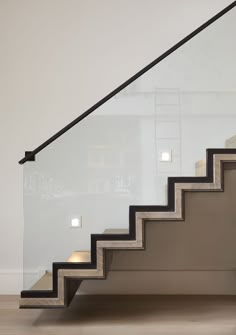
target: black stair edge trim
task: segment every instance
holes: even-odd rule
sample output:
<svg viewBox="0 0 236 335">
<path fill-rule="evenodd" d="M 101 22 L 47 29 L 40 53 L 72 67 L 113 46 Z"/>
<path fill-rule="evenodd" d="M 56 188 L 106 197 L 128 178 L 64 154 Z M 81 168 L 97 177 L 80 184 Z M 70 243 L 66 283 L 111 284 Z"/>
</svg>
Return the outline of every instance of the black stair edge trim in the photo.
<svg viewBox="0 0 236 335">
<path fill-rule="evenodd" d="M 236 1 L 233 2 L 211 18 L 204 23 L 177 43 L 157 58 L 135 74 L 95 104 L 86 111 L 71 122 L 32 151 L 28 151 L 26 155 L 17 163 L 21 164 L 21 165 L 28 161 L 35 161 L 35 155 L 38 153 L 70 129 L 89 115 L 118 93 L 129 85 L 160 62 L 183 45 L 209 26 L 236 6 Z"/>
<path fill-rule="evenodd" d="M 144 212 L 153 211 L 155 212 L 174 211 L 175 207 L 175 183 L 206 183 L 213 182 L 213 158 L 214 154 L 236 154 L 236 148 L 234 149 L 206 149 L 206 177 L 169 177 L 167 189 L 168 193 L 168 204 L 164 206 L 153 205 L 149 206 L 145 205 L 131 205 L 129 208 L 129 233 L 125 234 L 91 234 L 91 263 L 80 263 L 58 262 L 54 262 L 52 268 L 53 286 L 53 290 L 23 290 L 21 293 L 21 298 L 47 298 L 52 297 L 56 298 L 58 295 L 58 269 L 96 269 L 97 263 L 97 251 L 96 247 L 97 241 L 101 241 L 112 240 L 116 241 L 135 240 L 136 233 L 135 228 L 135 216 L 137 212 Z M 98 279 L 93 277 L 90 279 Z M 222 186 L 223 184 L 223 178 L 222 180 Z"/>
</svg>

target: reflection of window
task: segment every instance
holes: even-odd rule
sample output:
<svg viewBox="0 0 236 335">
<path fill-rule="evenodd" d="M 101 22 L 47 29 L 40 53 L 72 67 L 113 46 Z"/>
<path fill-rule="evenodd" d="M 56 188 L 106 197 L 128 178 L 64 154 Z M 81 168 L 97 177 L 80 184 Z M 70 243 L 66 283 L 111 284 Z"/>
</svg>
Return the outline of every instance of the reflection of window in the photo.
<svg viewBox="0 0 236 335">
<path fill-rule="evenodd" d="M 132 184 L 132 177 L 130 176 L 116 176 L 115 179 L 114 188 L 114 192 L 119 193 L 130 193 Z"/>
<path fill-rule="evenodd" d="M 129 183 L 125 182 L 124 178 L 121 176 L 116 176 L 115 179 L 115 187 L 114 191 L 118 193 L 125 193 L 129 192 Z"/>
<path fill-rule="evenodd" d="M 103 148 L 99 147 L 91 147 L 93 148 L 89 148 L 88 153 L 88 167 L 94 168 L 103 167 L 104 167 L 105 161 L 104 152 Z"/>
<path fill-rule="evenodd" d="M 88 182 L 88 193 L 97 194 L 114 193 L 127 194 L 131 194 L 133 190 L 134 182 L 135 178 L 132 176 L 121 176 L 117 175 L 119 176 L 105 177 L 99 177 L 91 179 Z"/>
<path fill-rule="evenodd" d="M 111 191 L 110 182 L 107 178 L 94 178 L 96 179 L 90 180 L 88 182 L 88 193 L 99 194 L 107 193 Z"/>
<path fill-rule="evenodd" d="M 93 168 L 103 168 L 120 167 L 124 165 L 124 154 L 120 150 L 116 150 L 116 148 L 105 146 L 93 146 L 88 149 L 88 167 Z"/>
<path fill-rule="evenodd" d="M 24 191 L 26 195 L 40 195 L 41 197 L 50 198 L 61 195 L 65 191 L 62 182 L 58 181 L 57 178 L 53 178 L 52 176 L 46 175 L 46 173 L 41 173 L 37 171 L 36 172 L 32 174 L 25 177 L 24 180 Z"/>
</svg>

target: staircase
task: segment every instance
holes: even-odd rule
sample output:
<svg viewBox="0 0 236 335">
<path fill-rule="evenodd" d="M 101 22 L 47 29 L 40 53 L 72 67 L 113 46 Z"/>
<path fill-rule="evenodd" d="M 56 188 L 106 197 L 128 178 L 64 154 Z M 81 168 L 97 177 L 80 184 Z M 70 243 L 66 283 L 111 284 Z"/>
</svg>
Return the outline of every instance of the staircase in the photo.
<svg viewBox="0 0 236 335">
<path fill-rule="evenodd" d="M 106 251 L 111 250 L 122 250 L 145 249 L 145 223 L 151 221 L 153 225 L 158 224 L 158 221 L 174 222 L 179 221 L 184 221 L 185 205 L 185 192 L 224 192 L 224 172 L 226 163 L 236 163 L 236 149 L 208 149 L 206 161 L 207 163 L 207 177 L 170 177 L 168 180 L 168 206 L 130 206 L 130 219 L 129 232 L 126 234 L 91 234 L 91 262 L 79 262 L 73 263 L 69 262 L 63 263 L 54 263 L 52 277 L 46 274 L 47 277 L 52 278 L 53 285 L 52 290 L 36 290 L 22 291 L 21 295 L 20 304 L 20 308 L 40 308 L 63 307 L 68 306 L 80 285 L 83 280 L 90 279 L 105 279 L 109 270 L 109 261 L 106 256 Z"/>
<path fill-rule="evenodd" d="M 199 219 L 201 223 L 217 219 L 214 215 L 219 214 L 222 223 L 225 216 L 229 219 L 232 230 L 230 240 L 233 245 L 235 211 L 229 218 L 228 206 L 219 209 L 221 202 L 216 201 L 217 210 L 211 209 L 204 218 L 198 215 L 215 197 L 223 194 L 225 198 L 222 204 L 232 205 L 236 183 L 236 148 L 235 133 L 236 115 L 235 111 L 236 97 L 235 65 L 236 51 L 235 39 L 232 33 L 236 27 L 236 1 L 206 22 L 129 79 L 34 150 L 25 152 L 25 156 L 18 162 L 24 165 L 24 210 L 25 218 L 24 241 L 24 289 L 21 293 L 20 308 L 63 308 L 69 305 L 84 280 L 109 280 L 109 274 L 118 267 L 133 271 L 135 265 L 144 269 L 148 261 L 156 266 L 158 257 L 163 251 L 154 245 L 158 242 L 160 225 L 173 227 L 171 243 L 178 245 L 175 238 L 183 228 Z M 215 261 L 213 270 L 234 271 L 234 251 L 232 247 L 221 259 L 221 263 Z M 209 253 L 208 242 L 200 243 L 184 234 L 185 242 L 194 244 L 195 258 L 213 256 Z M 175 249 L 180 271 L 185 270 L 184 260 L 191 265 L 191 260 L 186 256 L 189 248 Z M 215 234 L 214 245 L 218 243 L 225 230 L 212 227 Z M 81 230 L 74 231 L 72 220 Z M 170 252 L 167 261 L 176 256 Z M 225 188 L 224 178 L 231 186 Z M 206 160 L 202 160 L 205 150 L 212 147 L 206 151 Z M 90 237 L 90 247 L 87 243 L 86 236 Z M 164 263 L 171 270 L 171 263 Z M 203 263 L 197 266 L 200 272 Z M 208 270 L 206 263 L 203 271 Z"/>
</svg>

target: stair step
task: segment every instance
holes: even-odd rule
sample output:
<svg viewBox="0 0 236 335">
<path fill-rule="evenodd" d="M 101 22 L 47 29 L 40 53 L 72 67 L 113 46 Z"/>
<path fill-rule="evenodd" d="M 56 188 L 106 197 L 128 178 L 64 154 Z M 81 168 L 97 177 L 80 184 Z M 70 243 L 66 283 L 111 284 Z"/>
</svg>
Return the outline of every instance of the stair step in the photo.
<svg viewBox="0 0 236 335">
<path fill-rule="evenodd" d="M 52 272 L 48 271 L 45 271 L 44 275 L 31 287 L 31 290 L 52 290 Z M 89 251 L 74 251 L 67 260 L 67 262 L 77 263 L 84 263 L 91 262 L 91 252 Z M 128 234 L 130 230 L 126 229 L 106 229 L 103 234 Z"/>
<path fill-rule="evenodd" d="M 106 229 L 104 232 L 104 234 L 129 234 L 129 229 Z"/>
<path fill-rule="evenodd" d="M 52 272 L 46 271 L 42 277 L 31 287 L 31 290 L 52 290 Z"/>
<path fill-rule="evenodd" d="M 45 271 L 44 275 L 31 287 L 31 290 L 52 290 L 52 272 L 48 271 Z M 76 251 L 72 253 L 68 259 L 67 262 L 80 262 L 82 263 L 91 261 L 91 253 L 88 251 Z"/>
<path fill-rule="evenodd" d="M 71 255 L 67 260 L 67 262 L 90 262 L 91 260 L 91 252 L 89 251 L 76 251 L 71 254 Z"/>
</svg>

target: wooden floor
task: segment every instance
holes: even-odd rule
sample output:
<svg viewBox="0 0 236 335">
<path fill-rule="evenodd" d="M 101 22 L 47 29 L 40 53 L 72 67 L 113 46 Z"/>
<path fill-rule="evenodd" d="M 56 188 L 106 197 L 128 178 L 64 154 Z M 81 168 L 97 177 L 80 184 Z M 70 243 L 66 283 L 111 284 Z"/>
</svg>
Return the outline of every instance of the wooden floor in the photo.
<svg viewBox="0 0 236 335">
<path fill-rule="evenodd" d="M 132 334 L 145 335 L 153 334 L 162 335 L 213 335 L 236 335 L 236 297 L 231 297 L 169 296 L 76 296 L 68 309 L 60 310 L 18 310 L 17 296 L 0 296 L 0 335 L 30 335 L 34 334 L 65 335 L 98 335 L 102 334 L 117 335 L 134 335 Z"/>
</svg>

